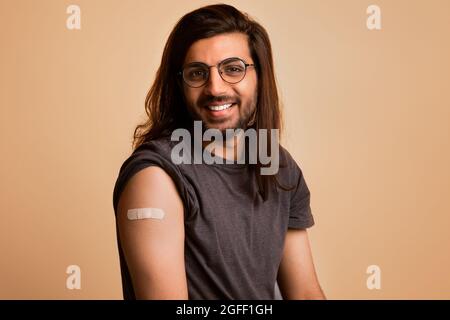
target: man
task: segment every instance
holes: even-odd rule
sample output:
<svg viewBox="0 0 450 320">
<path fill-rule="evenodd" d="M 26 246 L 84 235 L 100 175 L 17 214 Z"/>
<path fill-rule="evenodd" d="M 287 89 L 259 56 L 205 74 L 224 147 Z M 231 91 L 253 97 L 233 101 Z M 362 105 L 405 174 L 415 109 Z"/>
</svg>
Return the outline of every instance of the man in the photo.
<svg viewBox="0 0 450 320">
<path fill-rule="evenodd" d="M 193 133 L 194 120 L 201 121 L 203 130 L 214 129 L 225 135 L 227 129 L 278 130 L 280 126 L 280 113 L 269 38 L 263 27 L 232 6 L 221 4 L 200 8 L 181 18 L 168 38 L 156 79 L 146 98 L 146 109 L 149 119 L 135 130 L 134 153 L 123 163 L 114 190 L 114 205 L 117 221 L 117 230 L 124 299 L 274 299 L 274 288 L 277 280 L 283 299 L 325 299 L 317 279 L 306 229 L 315 224 L 310 207 L 310 194 L 301 170 L 286 150 L 280 146 L 271 149 L 271 154 L 279 154 L 280 166 L 275 175 L 262 175 L 265 165 L 259 156 L 257 163 L 233 163 L 246 149 L 251 157 L 255 152 L 249 141 L 238 135 L 231 137 L 223 147 L 208 141 L 201 142 L 205 151 L 213 144 L 211 155 L 224 159 L 224 164 L 198 164 L 174 163 L 173 152 L 176 143 L 172 137 L 175 130 Z"/>
</svg>

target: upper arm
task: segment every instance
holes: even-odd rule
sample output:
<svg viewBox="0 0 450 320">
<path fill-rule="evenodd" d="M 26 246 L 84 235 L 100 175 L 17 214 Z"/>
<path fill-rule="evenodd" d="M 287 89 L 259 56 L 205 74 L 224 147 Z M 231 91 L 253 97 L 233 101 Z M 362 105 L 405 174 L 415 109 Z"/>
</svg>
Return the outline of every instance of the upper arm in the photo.
<svg viewBox="0 0 450 320">
<path fill-rule="evenodd" d="M 184 259 L 184 211 L 182 201 L 172 180 L 162 168 L 151 166 L 140 171 L 131 178 L 125 187 L 119 199 L 117 218 L 120 241 L 132 280 L 135 293 L 137 299 L 187 299 L 188 295 Z M 127 210 L 137 208 L 160 208 L 166 213 L 163 219 L 151 219 L 128 220 L 127 215 Z"/>
<path fill-rule="evenodd" d="M 311 249 L 306 229 L 288 229 L 287 233 L 281 262 L 278 273 L 278 284 L 283 298 L 287 300 L 294 299 L 324 299 L 325 297 L 320 287 L 315 270 Z"/>
</svg>

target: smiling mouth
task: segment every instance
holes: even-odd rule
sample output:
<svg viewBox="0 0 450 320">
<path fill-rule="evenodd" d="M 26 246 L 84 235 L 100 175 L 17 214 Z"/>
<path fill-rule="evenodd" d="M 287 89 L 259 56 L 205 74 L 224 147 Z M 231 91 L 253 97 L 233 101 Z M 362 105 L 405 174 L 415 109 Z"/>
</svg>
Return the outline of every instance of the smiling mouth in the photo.
<svg viewBox="0 0 450 320">
<path fill-rule="evenodd" d="M 225 110 L 229 108 L 233 105 L 235 104 L 233 103 L 230 103 L 226 104 L 213 106 L 209 106 L 205 107 L 212 111 L 220 111 Z"/>
</svg>

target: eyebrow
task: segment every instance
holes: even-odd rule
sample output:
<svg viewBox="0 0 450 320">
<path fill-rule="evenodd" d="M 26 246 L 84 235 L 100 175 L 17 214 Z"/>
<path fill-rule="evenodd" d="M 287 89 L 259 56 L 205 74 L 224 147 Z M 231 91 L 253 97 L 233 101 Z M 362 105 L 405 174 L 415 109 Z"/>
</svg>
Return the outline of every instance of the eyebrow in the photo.
<svg viewBox="0 0 450 320">
<path fill-rule="evenodd" d="M 244 61 L 244 63 L 250 63 L 245 59 L 237 56 L 233 56 L 224 59 L 220 61 L 216 64 L 214 65 L 216 65 L 224 61 L 231 59 L 240 59 Z M 184 66 L 198 64 L 209 66 L 209 65 L 203 62 L 199 61 L 192 61 L 194 62 L 190 62 L 183 65 Z M 253 63 L 255 62 L 250 62 Z"/>
</svg>

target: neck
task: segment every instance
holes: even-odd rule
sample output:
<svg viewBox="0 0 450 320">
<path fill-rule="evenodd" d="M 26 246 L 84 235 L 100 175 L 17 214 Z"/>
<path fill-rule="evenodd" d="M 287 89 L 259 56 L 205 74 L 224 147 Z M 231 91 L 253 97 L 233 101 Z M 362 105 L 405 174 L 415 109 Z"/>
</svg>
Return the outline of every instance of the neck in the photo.
<svg viewBox="0 0 450 320">
<path fill-rule="evenodd" d="M 244 139 L 242 139 L 243 135 L 242 131 L 232 135 L 229 139 L 225 138 L 223 142 L 217 141 L 203 141 L 203 147 L 213 154 L 215 156 L 220 157 L 224 159 L 235 161 L 241 156 L 244 151 L 243 145 Z"/>
</svg>

